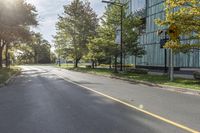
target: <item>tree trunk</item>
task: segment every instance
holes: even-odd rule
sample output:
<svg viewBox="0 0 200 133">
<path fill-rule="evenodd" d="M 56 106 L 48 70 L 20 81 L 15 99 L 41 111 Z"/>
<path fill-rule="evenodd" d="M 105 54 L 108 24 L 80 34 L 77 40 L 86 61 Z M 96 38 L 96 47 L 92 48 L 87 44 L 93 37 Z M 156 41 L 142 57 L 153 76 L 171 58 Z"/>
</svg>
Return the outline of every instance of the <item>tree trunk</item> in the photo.
<svg viewBox="0 0 200 133">
<path fill-rule="evenodd" d="M 117 69 L 117 54 L 115 57 L 115 72 L 117 73 L 118 72 Z"/>
<path fill-rule="evenodd" d="M 126 53 L 124 53 L 124 68 L 125 72 L 127 68 L 126 65 Z"/>
<path fill-rule="evenodd" d="M 92 61 L 92 67 L 94 70 L 95 67 L 95 63 L 93 59 Z"/>
<path fill-rule="evenodd" d="M 112 67 L 112 57 L 110 57 L 109 65 L 109 69 L 113 68 Z"/>
<path fill-rule="evenodd" d="M 94 64 L 97 69 L 98 64 L 97 60 L 96 62 L 95 60 Z"/>
<path fill-rule="evenodd" d="M 0 39 L 0 68 L 4 67 L 3 66 L 3 58 L 2 60 L 3 56 L 2 53 L 3 55 L 4 44 L 5 46 L 4 40 Z"/>
<path fill-rule="evenodd" d="M 76 69 L 78 66 L 79 59 L 75 59 L 74 66 Z"/>
<path fill-rule="evenodd" d="M 3 66 L 3 50 L 5 45 L 5 41 L 4 40 L 0 40 L 0 68 L 4 67 Z"/>
<path fill-rule="evenodd" d="M 8 52 L 8 45 L 6 45 L 5 49 L 5 53 L 6 63 L 6 67 L 9 67 L 9 59 L 8 55 L 9 57 Z"/>
<path fill-rule="evenodd" d="M 137 57 L 137 56 L 135 56 L 135 67 L 136 69 Z"/>
<path fill-rule="evenodd" d="M 3 66 L 2 63 L 3 65 L 2 53 L 3 55 L 3 47 L 0 47 L 0 68 L 4 67 Z"/>
</svg>

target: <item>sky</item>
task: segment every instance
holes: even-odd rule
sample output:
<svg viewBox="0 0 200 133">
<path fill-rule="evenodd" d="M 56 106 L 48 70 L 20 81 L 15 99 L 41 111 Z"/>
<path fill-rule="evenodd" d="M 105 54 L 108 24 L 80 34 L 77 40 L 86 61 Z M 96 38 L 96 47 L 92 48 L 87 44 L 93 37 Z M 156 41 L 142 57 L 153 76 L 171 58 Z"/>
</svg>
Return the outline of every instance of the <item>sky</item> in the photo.
<svg viewBox="0 0 200 133">
<path fill-rule="evenodd" d="M 73 0 L 27 0 L 27 2 L 33 4 L 36 8 L 38 12 L 38 16 L 39 26 L 36 28 L 34 30 L 41 33 L 43 35 L 44 39 L 48 40 L 51 44 L 53 41 L 53 37 L 51 36 L 55 35 L 56 32 L 55 25 L 58 20 L 58 15 L 62 15 L 63 11 L 63 5 L 70 4 L 70 2 Z M 106 5 L 104 4 L 106 3 L 102 3 L 101 0 L 89 0 L 91 4 L 91 6 L 94 10 L 97 13 L 98 17 L 102 16 Z"/>
</svg>

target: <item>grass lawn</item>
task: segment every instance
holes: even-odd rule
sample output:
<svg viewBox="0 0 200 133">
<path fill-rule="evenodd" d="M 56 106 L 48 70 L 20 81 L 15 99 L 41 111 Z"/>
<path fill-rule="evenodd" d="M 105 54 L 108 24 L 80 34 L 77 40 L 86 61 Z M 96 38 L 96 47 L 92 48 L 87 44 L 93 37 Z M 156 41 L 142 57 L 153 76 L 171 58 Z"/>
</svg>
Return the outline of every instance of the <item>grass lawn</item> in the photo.
<svg viewBox="0 0 200 133">
<path fill-rule="evenodd" d="M 0 69 L 0 84 L 4 83 L 7 79 L 8 80 L 11 76 L 20 71 L 20 69 L 16 67 L 11 67 L 10 69 L 6 68 L 4 68 Z"/>
<path fill-rule="evenodd" d="M 136 74 L 130 73 L 132 74 L 123 74 L 122 76 L 126 78 L 133 79 L 137 80 L 146 81 L 157 84 L 164 85 L 172 86 L 177 87 L 186 88 L 191 89 L 200 90 L 200 81 L 196 80 L 180 78 L 175 78 L 175 80 L 173 82 L 169 81 L 169 79 L 167 75 L 156 75 L 140 74 Z"/>
<path fill-rule="evenodd" d="M 187 79 L 179 78 L 174 78 L 176 79 L 172 82 L 169 81 L 168 76 L 164 75 L 152 75 L 144 74 L 126 73 L 114 73 L 114 71 L 113 70 L 105 69 L 96 69 L 86 68 L 83 66 L 78 67 L 80 68 L 73 68 L 73 65 L 62 65 L 61 68 L 62 68 L 75 71 L 94 74 L 100 75 L 113 76 L 121 77 L 129 79 L 144 81 L 145 81 L 161 85 L 165 85 L 177 87 L 186 88 L 191 89 L 200 90 L 200 81 L 198 80 Z"/>
</svg>

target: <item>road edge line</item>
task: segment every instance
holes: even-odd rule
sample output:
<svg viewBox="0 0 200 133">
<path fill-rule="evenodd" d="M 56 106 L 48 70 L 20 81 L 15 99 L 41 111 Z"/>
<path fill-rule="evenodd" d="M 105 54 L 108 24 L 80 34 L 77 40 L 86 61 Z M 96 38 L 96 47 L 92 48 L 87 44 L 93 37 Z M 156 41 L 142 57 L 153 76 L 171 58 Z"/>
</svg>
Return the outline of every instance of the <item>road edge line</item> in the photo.
<svg viewBox="0 0 200 133">
<path fill-rule="evenodd" d="M 174 122 L 173 121 L 158 115 L 145 110 L 130 104 L 118 99 L 103 93 L 92 89 L 88 87 L 81 85 L 69 79 L 67 79 L 63 77 L 56 74 L 59 77 L 66 81 L 78 86 L 90 91 L 91 91 L 105 97 L 114 101 L 122 104 L 136 110 L 148 115 L 155 118 L 160 120 L 164 122 L 172 125 L 179 128 L 189 132 L 192 133 L 200 133 L 200 132 L 190 128 L 181 124 Z"/>
</svg>

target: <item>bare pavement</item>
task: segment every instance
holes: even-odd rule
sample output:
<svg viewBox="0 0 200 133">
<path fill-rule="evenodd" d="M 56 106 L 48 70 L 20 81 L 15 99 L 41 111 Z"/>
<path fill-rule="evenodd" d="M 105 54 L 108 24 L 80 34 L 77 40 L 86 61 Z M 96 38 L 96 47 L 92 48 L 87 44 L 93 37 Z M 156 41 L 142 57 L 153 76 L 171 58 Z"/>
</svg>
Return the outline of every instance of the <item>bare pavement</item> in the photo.
<svg viewBox="0 0 200 133">
<path fill-rule="evenodd" d="M 185 94 L 169 91 L 164 88 L 160 88 L 138 84 L 111 78 L 70 71 L 49 66 L 22 66 L 22 73 L 11 82 L 7 86 L 0 88 L 0 133 L 181 133 L 194 132 L 198 133 L 200 130 L 200 96 Z"/>
</svg>

